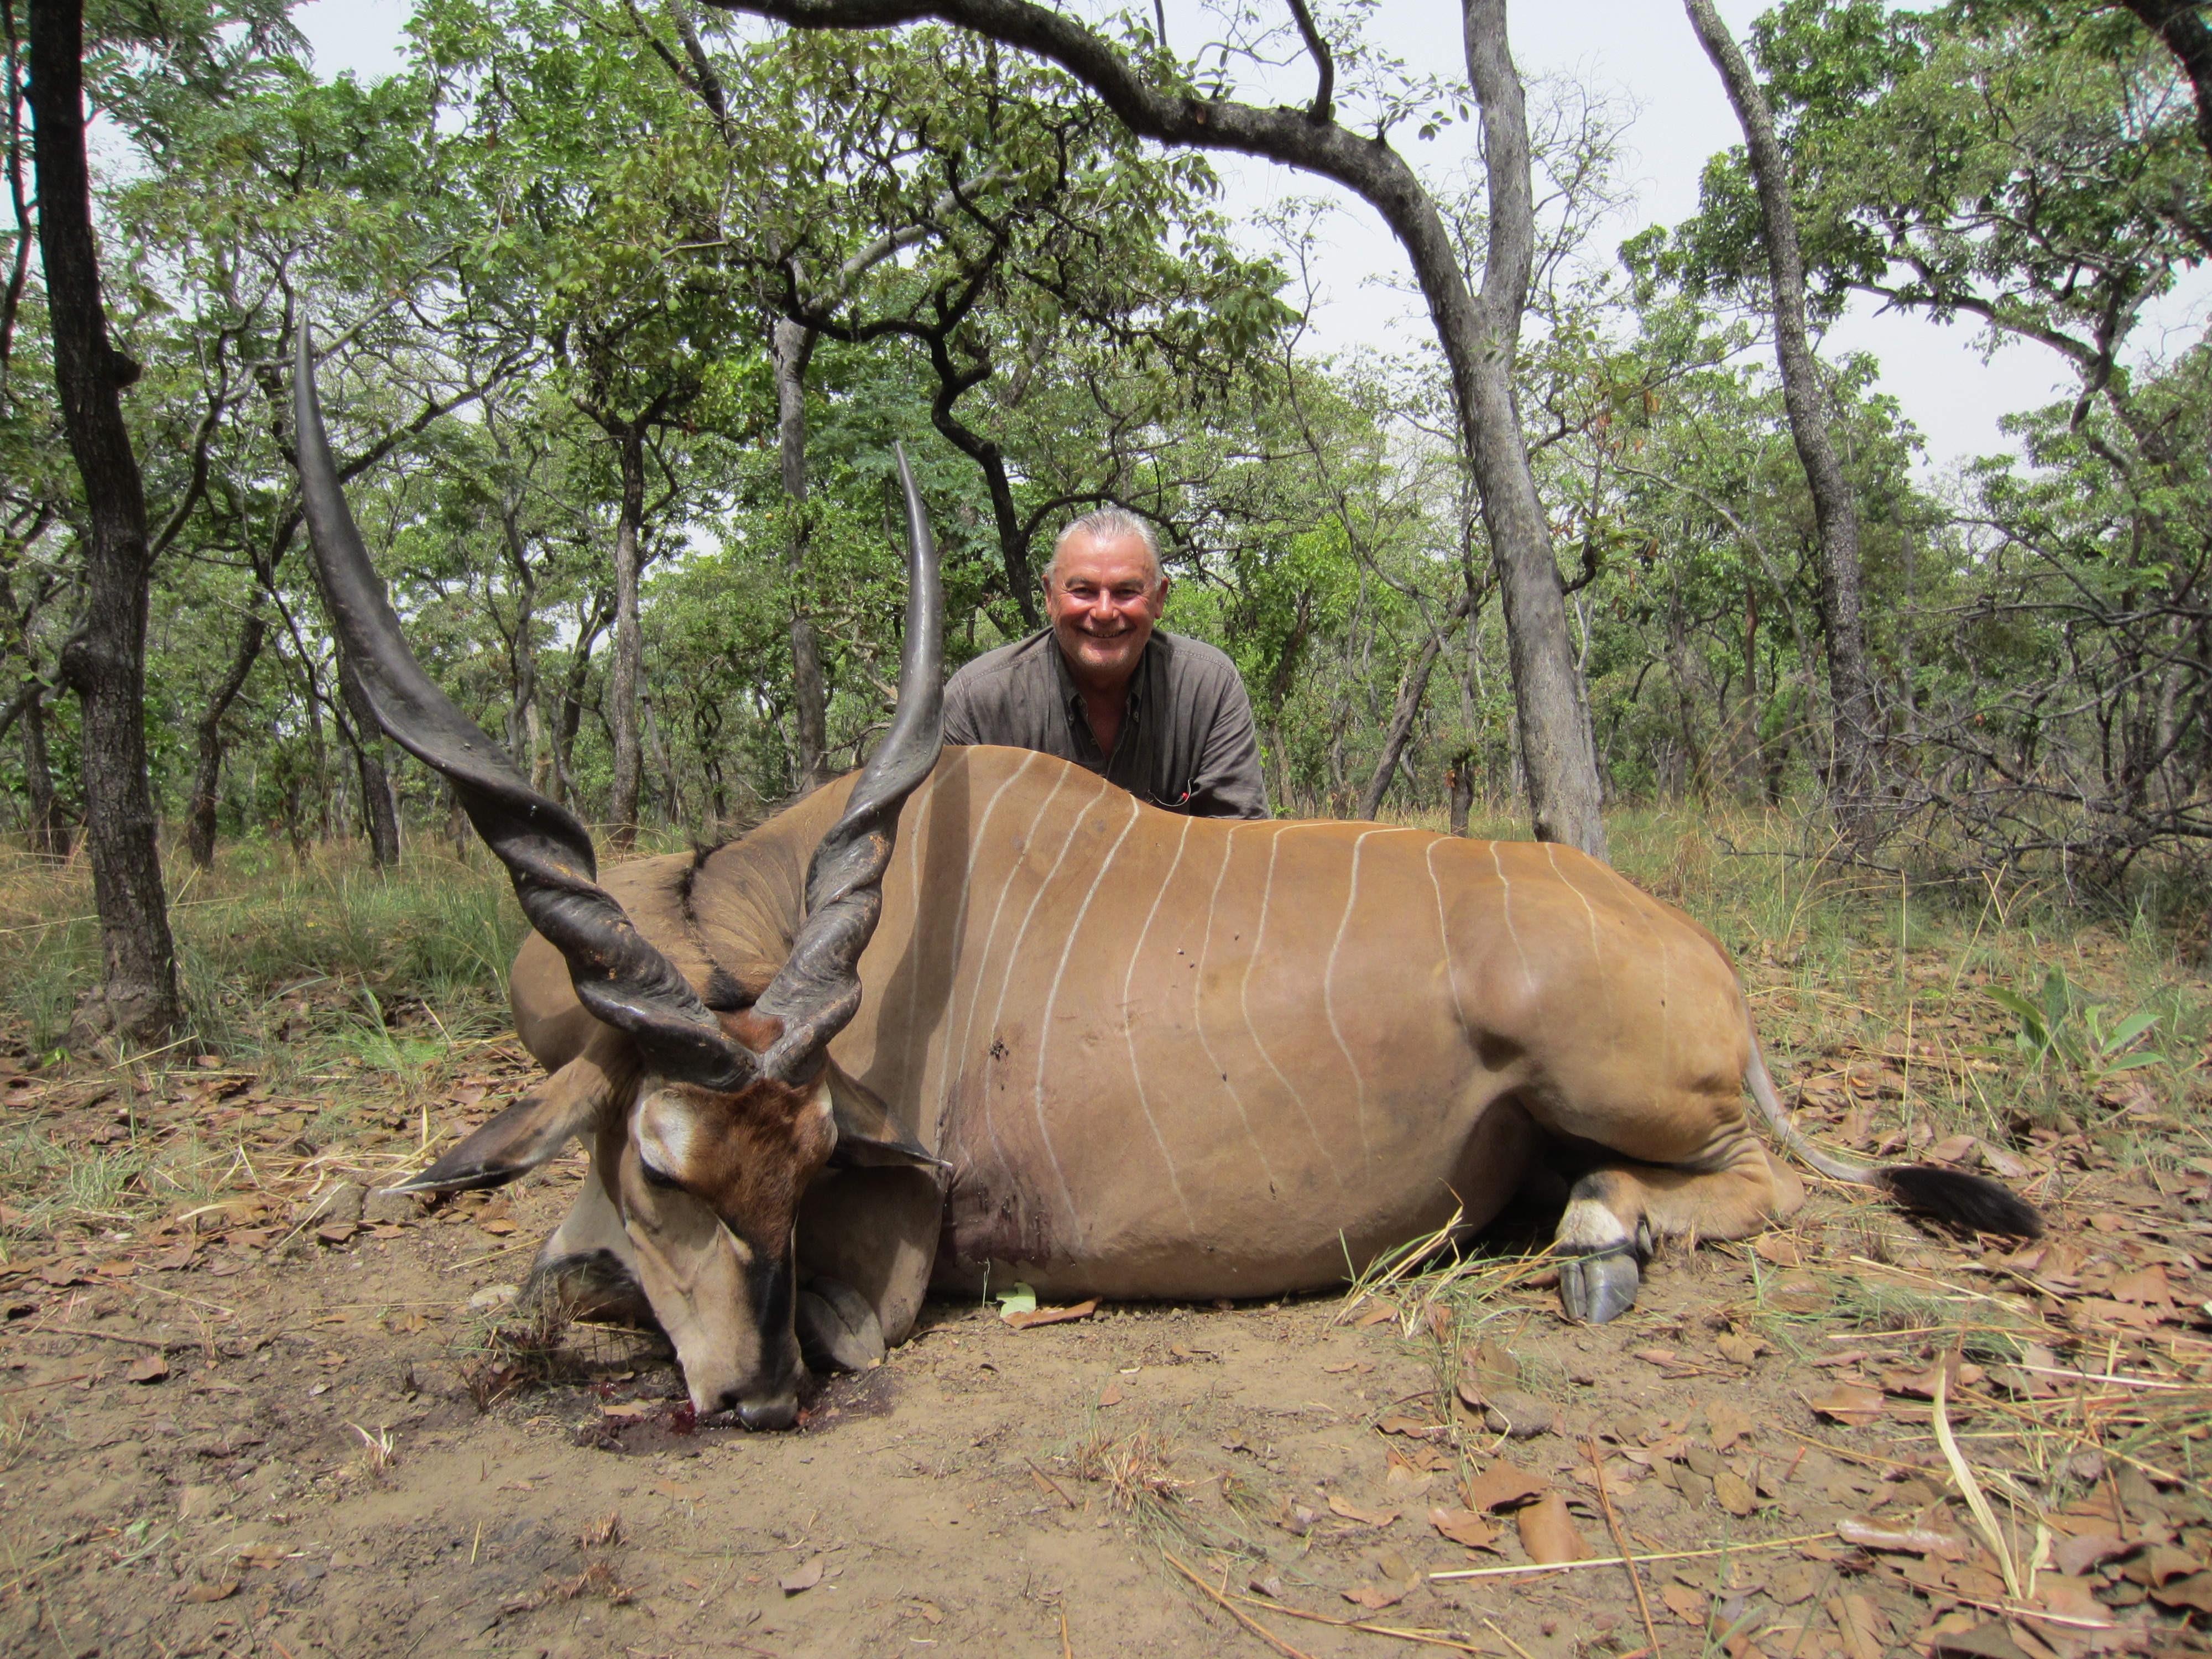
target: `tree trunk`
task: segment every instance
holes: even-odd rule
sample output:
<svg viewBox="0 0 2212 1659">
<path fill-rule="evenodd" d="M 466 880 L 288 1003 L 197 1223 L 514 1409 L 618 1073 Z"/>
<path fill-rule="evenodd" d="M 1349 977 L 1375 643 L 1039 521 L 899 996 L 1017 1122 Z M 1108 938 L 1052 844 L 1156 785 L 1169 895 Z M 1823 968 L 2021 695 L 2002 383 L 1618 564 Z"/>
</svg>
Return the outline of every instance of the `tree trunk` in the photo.
<svg viewBox="0 0 2212 1659">
<path fill-rule="evenodd" d="M 603 594 L 589 616 L 583 618 L 563 690 L 560 717 L 553 746 L 553 760 L 558 785 L 565 804 L 574 810 L 580 810 L 582 803 L 574 778 L 574 749 L 580 725 L 584 693 L 587 686 L 590 661 L 594 644 L 611 617 L 611 605 Z"/>
<path fill-rule="evenodd" d="M 1473 797 L 1474 757 L 1471 749 L 1462 749 L 1455 757 L 1447 777 L 1449 815 L 1449 833 L 1455 837 L 1466 837 Z"/>
<path fill-rule="evenodd" d="M 28 816 L 27 845 L 33 854 L 59 860 L 69 852 L 69 829 L 62 816 L 52 780 L 45 726 L 45 690 L 34 684 L 22 711 L 23 749 Z"/>
<path fill-rule="evenodd" d="M 644 735 L 650 740 L 654 759 L 659 769 L 665 797 L 662 811 L 663 823 L 672 826 L 684 821 L 681 787 L 672 750 L 656 713 L 653 698 L 648 685 L 641 685 L 640 705 Z"/>
<path fill-rule="evenodd" d="M 386 768 L 383 763 L 383 731 L 349 659 L 341 648 L 337 653 L 338 677 L 349 726 L 343 735 L 356 754 L 363 826 L 369 839 L 374 865 L 380 872 L 397 868 L 400 855 L 397 814 Z"/>
<path fill-rule="evenodd" d="M 1379 811 L 1382 799 L 1396 770 L 1419 711 L 1437 657 L 1452 625 L 1472 610 L 1473 594 L 1462 592 L 1448 610 L 1443 628 L 1431 629 L 1409 666 L 1385 735 L 1382 753 L 1361 796 L 1358 816 L 1362 820 L 1373 821 Z"/>
<path fill-rule="evenodd" d="M 143 1043 L 162 1043 L 184 1023 L 147 769 L 143 709 L 144 649 L 151 561 L 143 483 L 120 407 L 119 390 L 136 379 L 138 367 L 109 344 L 92 222 L 82 92 L 82 0 L 30 0 L 28 32 L 40 237 L 64 431 L 84 488 L 88 520 L 83 624 L 62 653 L 61 678 L 78 696 L 82 710 L 82 753 L 88 840 L 103 955 L 103 984 L 82 1012 L 85 1024 Z"/>
<path fill-rule="evenodd" d="M 1806 327 L 1804 270 L 1789 190 L 1789 173 L 1764 94 L 1738 46 L 1720 21 L 1711 0 L 1684 0 L 1693 29 L 1721 76 L 1743 131 L 1760 204 L 1770 270 L 1778 359 L 1793 438 L 1813 501 L 1820 550 L 1820 605 L 1828 651 L 1833 731 L 1827 791 L 1835 826 L 1845 851 L 1863 853 L 1877 836 L 1878 735 L 1863 620 L 1858 523 L 1852 495 L 1831 439 L 1823 388 Z"/>
<path fill-rule="evenodd" d="M 797 787 L 807 790 L 827 780 L 826 696 L 817 633 L 805 596 L 805 567 L 809 533 L 805 459 L 806 428 L 805 389 L 806 370 L 817 335 L 814 331 L 786 319 L 778 319 L 771 328 L 771 349 L 777 394 L 779 450 L 781 482 L 791 514 L 791 530 L 786 550 L 786 568 L 793 595 L 788 635 L 793 668 L 794 759 Z"/>
<path fill-rule="evenodd" d="M 608 845 L 614 853 L 628 852 L 635 843 L 641 772 L 637 687 L 641 666 L 641 633 L 639 607 L 645 481 L 644 451 L 645 422 L 641 420 L 615 430 L 620 463 L 621 502 L 614 551 L 615 598 L 615 636 L 608 690 L 613 777 L 608 811 Z"/>
<path fill-rule="evenodd" d="M 983 473 L 1001 555 L 1002 568 L 1008 592 L 1017 607 L 1025 629 L 1033 630 L 1043 625 L 1038 601 L 1036 573 L 1030 569 L 1028 538 L 1024 533 L 1001 448 L 966 427 L 952 413 L 953 400 L 969 386 L 951 375 L 941 342 L 933 341 L 933 356 L 938 359 L 940 386 L 933 410 L 933 423 L 941 434 L 975 462 Z"/>
<path fill-rule="evenodd" d="M 1419 176 L 1389 145 L 1335 123 L 1328 89 L 1334 79 L 1325 44 L 1314 35 L 1308 46 L 1323 64 L 1323 91 L 1306 110 L 1204 99 L 1183 87 L 1154 86 L 1118 48 L 1070 15 L 1025 0 L 712 0 L 723 9 L 757 13 L 805 27 L 885 27 L 931 16 L 1049 58 L 1091 88 L 1133 131 L 1163 143 L 1258 155 L 1346 185 L 1376 208 L 1407 250 L 1451 372 L 1464 452 L 1475 479 L 1504 596 L 1520 741 L 1535 835 L 1603 856 L 1605 842 L 1594 743 L 1566 626 L 1565 600 L 1511 388 L 1511 371 L 1533 258 L 1533 210 L 1523 99 L 1507 46 L 1504 0 L 1464 0 L 1468 62 L 1484 122 L 1490 241 L 1480 296 L 1471 295 L 1450 234 Z M 1035 599 L 1020 592 L 1025 617 L 1035 617 Z"/>
<path fill-rule="evenodd" d="M 2190 79 L 2195 97 L 2197 136 L 2208 154 L 2212 154 L 2212 26 L 2202 15 L 2203 0 L 2122 0 L 2123 4 L 2168 46 Z"/>
<path fill-rule="evenodd" d="M 1504 0 L 1465 0 L 1465 44 L 1469 74 L 1482 118 L 1490 214 L 1482 293 L 1469 304 L 1448 242 L 1427 258 L 1414 254 L 1452 368 L 1463 434 L 1500 583 L 1521 752 L 1536 839 L 1567 842 L 1599 859 L 1606 857 L 1600 782 L 1583 680 L 1571 651 L 1565 599 L 1547 520 L 1530 468 L 1512 382 L 1514 356 L 1534 255 L 1532 185 L 1522 87 L 1510 56 Z M 1437 267 L 1435 279 L 1420 272 L 1425 262 Z"/>
<path fill-rule="evenodd" d="M 267 629 L 264 617 L 256 610 L 246 617 L 228 672 L 210 699 L 197 726 L 198 760 L 188 810 L 187 847 L 193 864 L 203 870 L 212 864 L 216 834 L 220 776 L 223 751 L 222 726 L 258 657 Z"/>
</svg>

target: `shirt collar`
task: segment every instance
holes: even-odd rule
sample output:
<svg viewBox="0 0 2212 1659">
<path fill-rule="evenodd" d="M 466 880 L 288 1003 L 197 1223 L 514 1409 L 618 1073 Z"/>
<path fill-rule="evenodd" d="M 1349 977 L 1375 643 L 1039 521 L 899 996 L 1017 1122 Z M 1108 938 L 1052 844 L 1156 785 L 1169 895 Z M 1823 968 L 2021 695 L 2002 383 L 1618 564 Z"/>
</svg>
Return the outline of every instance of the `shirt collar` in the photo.
<svg viewBox="0 0 2212 1659">
<path fill-rule="evenodd" d="M 1042 636 L 1052 661 L 1062 706 L 1079 709 L 1081 694 L 1072 676 L 1058 641 L 1056 631 L 1048 623 Z M 1154 647 L 1160 638 L 1160 629 L 1155 625 L 1128 682 L 1126 691 L 1126 707 L 1133 714 L 1143 706 L 1143 691 L 1149 669 L 1158 656 Z"/>
</svg>

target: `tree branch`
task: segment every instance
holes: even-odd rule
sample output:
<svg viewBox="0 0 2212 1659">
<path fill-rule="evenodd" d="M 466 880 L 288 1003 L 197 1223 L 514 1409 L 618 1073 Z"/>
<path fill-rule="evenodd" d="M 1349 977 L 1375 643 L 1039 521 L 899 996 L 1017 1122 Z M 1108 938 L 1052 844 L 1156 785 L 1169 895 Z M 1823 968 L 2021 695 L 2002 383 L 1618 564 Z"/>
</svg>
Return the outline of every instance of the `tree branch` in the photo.
<svg viewBox="0 0 2212 1659">
<path fill-rule="evenodd" d="M 1305 46 L 1316 64 L 1318 78 L 1315 96 L 1306 112 L 1308 120 L 1316 123 L 1331 123 L 1334 114 L 1333 94 L 1335 74 L 1333 57 L 1326 40 L 1316 26 L 1306 0 L 1285 0 Z"/>
</svg>

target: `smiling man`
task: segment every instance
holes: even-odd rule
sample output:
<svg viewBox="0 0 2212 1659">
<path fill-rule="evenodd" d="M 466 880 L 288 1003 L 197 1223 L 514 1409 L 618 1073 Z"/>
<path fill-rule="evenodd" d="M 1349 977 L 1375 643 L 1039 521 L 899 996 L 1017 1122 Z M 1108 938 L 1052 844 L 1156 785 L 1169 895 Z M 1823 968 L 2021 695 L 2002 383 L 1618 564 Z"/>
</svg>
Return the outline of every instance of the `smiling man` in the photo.
<svg viewBox="0 0 2212 1659">
<path fill-rule="evenodd" d="M 951 677 L 945 698 L 945 741 L 957 744 L 990 744 L 1036 750 L 1080 764 L 1156 806 L 1200 817 L 1269 817 L 1251 709 L 1239 675 L 1226 655 L 1208 644 L 1157 629 L 1169 588 L 1150 526 L 1127 511 L 1105 507 L 1075 521 L 1060 537 L 1044 581 L 1048 629 L 976 659 Z"/>
</svg>

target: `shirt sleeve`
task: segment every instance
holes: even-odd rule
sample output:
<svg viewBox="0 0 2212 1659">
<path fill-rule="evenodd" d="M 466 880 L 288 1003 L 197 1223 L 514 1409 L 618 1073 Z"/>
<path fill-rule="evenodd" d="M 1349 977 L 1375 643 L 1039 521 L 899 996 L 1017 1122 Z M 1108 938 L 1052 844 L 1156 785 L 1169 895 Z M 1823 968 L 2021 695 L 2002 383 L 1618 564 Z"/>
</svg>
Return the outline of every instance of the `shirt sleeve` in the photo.
<svg viewBox="0 0 2212 1659">
<path fill-rule="evenodd" d="M 945 688 L 942 709 L 944 744 L 954 746 L 972 746 L 982 741 L 977 733 L 971 678 L 957 672 Z"/>
<path fill-rule="evenodd" d="M 1261 766 L 1254 715 L 1241 678 L 1231 668 L 1221 676 L 1212 718 L 1200 740 L 1197 768 L 1187 810 L 1194 816 L 1263 819 L 1272 817 Z"/>
</svg>

